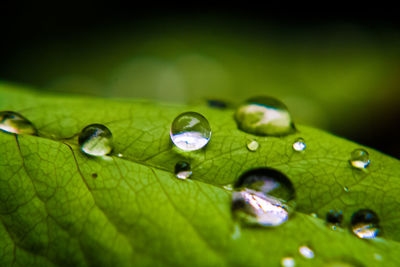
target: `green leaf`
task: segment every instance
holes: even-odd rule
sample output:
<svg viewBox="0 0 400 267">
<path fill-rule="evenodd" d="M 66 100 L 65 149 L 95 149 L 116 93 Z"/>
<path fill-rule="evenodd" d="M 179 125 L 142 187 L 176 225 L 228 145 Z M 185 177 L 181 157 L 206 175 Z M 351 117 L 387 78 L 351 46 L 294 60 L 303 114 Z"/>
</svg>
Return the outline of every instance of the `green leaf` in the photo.
<svg viewBox="0 0 400 267">
<path fill-rule="evenodd" d="M 399 266 L 400 216 L 400 166 L 399 161 L 369 148 L 371 163 L 366 172 L 353 169 L 348 162 L 351 151 L 362 146 L 313 128 L 297 125 L 298 132 L 285 137 L 256 137 L 238 130 L 233 117 L 234 110 L 222 110 L 201 106 L 186 106 L 157 103 L 139 100 L 109 100 L 79 97 L 43 95 L 0 83 L 0 110 L 18 111 L 38 128 L 39 136 L 18 135 L 0 132 L 0 266 L 35 266 L 228 266 L 279 266 L 282 257 L 294 257 L 297 266 L 320 266 L 335 262 L 343 262 L 359 266 Z M 231 193 L 222 186 L 235 182 L 244 171 L 261 166 L 266 166 L 280 170 L 288 176 L 296 188 L 297 206 L 294 215 L 285 223 L 273 229 L 238 227 L 231 215 Z M 213 132 L 210 143 L 202 150 L 195 152 L 181 152 L 172 146 L 169 135 L 170 122 L 180 113 L 188 110 L 202 113 L 209 121 Z M 100 159 L 89 157 L 81 152 L 77 144 L 77 134 L 86 124 L 99 123 L 106 125 L 113 133 L 115 146 L 112 156 Z M 378 213 L 384 235 L 373 240 L 360 240 L 348 230 L 352 213 L 362 208 L 369 208 Z M 328 210 L 342 210 L 344 215 L 344 229 L 333 230 L 325 224 L 324 219 Z M 191 162 L 193 174 L 190 180 L 176 179 L 173 173 L 175 163 L 183 159 Z M 300 136 L 306 140 L 307 148 L 304 153 L 295 153 L 292 148 L 293 141 Z M 305 259 L 297 251 L 302 244 L 311 247 L 316 255 L 313 259 Z M 256 139 L 261 147 L 255 152 L 247 151 L 246 144 L 249 139 Z"/>
</svg>

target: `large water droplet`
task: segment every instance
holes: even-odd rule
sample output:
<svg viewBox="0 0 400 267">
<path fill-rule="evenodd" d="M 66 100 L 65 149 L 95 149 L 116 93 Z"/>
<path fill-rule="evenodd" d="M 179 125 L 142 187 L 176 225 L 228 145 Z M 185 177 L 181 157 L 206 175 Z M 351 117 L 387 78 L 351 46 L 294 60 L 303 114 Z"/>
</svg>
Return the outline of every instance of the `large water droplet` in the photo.
<svg viewBox="0 0 400 267">
<path fill-rule="evenodd" d="M 371 239 L 377 237 L 380 231 L 379 223 L 379 219 L 376 213 L 371 210 L 367 209 L 363 209 L 354 213 L 351 219 L 351 227 L 352 231 L 357 237 L 362 238 Z"/>
<path fill-rule="evenodd" d="M 235 118 L 239 128 L 240 129 L 248 133 L 264 136 L 270 135 L 271 136 L 282 136 L 294 132 L 294 126 L 290 115 L 286 106 L 278 100 L 270 97 L 256 97 L 248 100 L 238 108 L 235 114 Z"/>
<path fill-rule="evenodd" d="M 200 149 L 206 145 L 209 141 L 211 137 L 211 129 L 209 124 L 206 118 L 200 114 L 195 112 L 185 112 L 176 117 L 171 126 L 170 136 L 172 141 L 176 146 L 182 150 L 187 151 L 192 151 Z"/>
<path fill-rule="evenodd" d="M 92 124 L 87 126 L 83 129 L 79 135 L 78 141 L 82 151 L 88 155 L 97 156 L 103 156 L 108 154 L 112 151 L 113 147 L 112 142 L 112 134 L 110 130 L 106 126 L 99 124 Z"/>
<path fill-rule="evenodd" d="M 248 150 L 254 152 L 259 148 L 259 143 L 255 140 L 248 140 L 247 145 Z"/>
<path fill-rule="evenodd" d="M 342 225 L 341 224 L 343 219 L 343 215 L 341 211 L 334 211 L 332 210 L 327 213 L 326 218 L 327 223 L 338 226 Z"/>
<path fill-rule="evenodd" d="M 361 169 L 365 169 L 370 163 L 369 154 L 366 150 L 362 149 L 355 149 L 351 154 L 350 163 L 354 168 Z"/>
<path fill-rule="evenodd" d="M 302 138 L 297 138 L 294 142 L 292 146 L 294 151 L 300 152 L 305 150 L 306 148 L 305 140 Z"/>
<path fill-rule="evenodd" d="M 192 173 L 191 169 L 190 164 L 184 161 L 179 161 L 175 166 L 175 174 L 177 178 L 181 179 L 185 179 L 189 178 L 192 174 Z"/>
<path fill-rule="evenodd" d="M 278 171 L 267 168 L 257 168 L 249 171 L 243 174 L 235 185 L 235 190 L 232 195 L 232 209 L 235 217 L 247 224 L 265 226 L 277 226 L 287 221 L 290 213 L 294 207 L 294 198 L 295 192 L 292 184 L 287 177 Z"/>
<path fill-rule="evenodd" d="M 314 258 L 314 253 L 312 249 L 307 246 L 303 245 L 305 246 L 300 246 L 299 249 L 300 254 L 304 257 L 310 259 Z"/>
<path fill-rule="evenodd" d="M 295 266 L 295 262 L 294 258 L 290 257 L 286 257 L 282 258 L 281 262 L 281 266 L 284 267 L 293 267 Z"/>
<path fill-rule="evenodd" d="M 0 130 L 4 131 L 5 132 L 17 134 L 22 134 L 37 135 L 37 130 L 33 124 L 27 119 L 21 115 L 15 112 L 9 111 L 1 111 L 0 114 Z"/>
</svg>

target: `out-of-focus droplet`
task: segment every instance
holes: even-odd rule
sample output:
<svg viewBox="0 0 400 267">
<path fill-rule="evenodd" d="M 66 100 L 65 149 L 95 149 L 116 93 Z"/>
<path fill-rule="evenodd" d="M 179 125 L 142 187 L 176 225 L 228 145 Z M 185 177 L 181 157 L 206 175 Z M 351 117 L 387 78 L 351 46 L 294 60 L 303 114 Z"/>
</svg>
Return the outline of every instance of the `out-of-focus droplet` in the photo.
<svg viewBox="0 0 400 267">
<path fill-rule="evenodd" d="M 211 137 L 211 129 L 208 121 L 205 117 L 198 113 L 194 112 L 185 112 L 176 117 L 173 122 L 171 126 L 170 135 L 172 142 L 180 149 L 186 151 L 191 151 L 198 150 L 204 147 L 209 141 Z"/>
<path fill-rule="evenodd" d="M 350 164 L 355 168 L 360 169 L 365 169 L 370 163 L 369 154 L 366 150 L 362 149 L 355 149 L 355 150 L 351 152 Z"/>
<path fill-rule="evenodd" d="M 239 129 L 245 132 L 257 135 L 266 136 L 283 136 L 294 132 L 294 125 L 287 108 L 283 103 L 276 99 L 268 97 L 257 97 L 248 100 L 238 108 L 235 114 L 235 119 Z"/>
<path fill-rule="evenodd" d="M 192 174 L 191 168 L 190 164 L 184 161 L 179 161 L 175 166 L 175 174 L 177 178 L 181 179 L 185 179 L 189 178 Z"/>
<path fill-rule="evenodd" d="M 35 126 L 27 119 L 18 113 L 10 111 L 1 111 L 0 114 L 0 130 L 10 133 L 19 134 L 37 135 L 37 130 Z"/>
<path fill-rule="evenodd" d="M 332 224 L 330 225 L 340 226 L 342 222 L 343 218 L 343 215 L 341 211 L 334 211 L 332 210 L 327 213 L 326 218 L 327 223 Z"/>
<path fill-rule="evenodd" d="M 305 246 L 300 246 L 299 249 L 300 254 L 304 257 L 310 259 L 314 258 L 314 253 L 312 249 L 307 246 L 303 245 Z"/>
<path fill-rule="evenodd" d="M 110 130 L 105 126 L 101 124 L 92 124 L 87 126 L 83 129 L 79 135 L 78 141 L 82 151 L 87 154 L 93 156 L 103 156 L 107 155 L 112 151 L 113 147 L 112 138 L 112 134 Z"/>
<path fill-rule="evenodd" d="M 294 258 L 290 257 L 285 257 L 281 259 L 281 266 L 284 267 L 293 267 L 295 266 L 295 262 Z"/>
</svg>

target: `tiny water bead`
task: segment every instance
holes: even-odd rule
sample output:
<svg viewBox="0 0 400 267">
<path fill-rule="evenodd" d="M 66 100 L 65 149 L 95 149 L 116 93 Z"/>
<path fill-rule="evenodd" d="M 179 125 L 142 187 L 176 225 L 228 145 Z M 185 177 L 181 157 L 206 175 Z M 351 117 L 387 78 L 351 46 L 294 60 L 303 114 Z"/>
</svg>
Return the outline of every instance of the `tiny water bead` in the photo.
<svg viewBox="0 0 400 267">
<path fill-rule="evenodd" d="M 176 117 L 173 122 L 171 126 L 170 135 L 172 142 L 180 149 L 186 151 L 191 151 L 198 150 L 204 147 L 209 141 L 211 137 L 211 129 L 208 121 L 205 117 L 198 113 L 194 112 L 185 112 Z"/>
<path fill-rule="evenodd" d="M 377 237 L 380 232 L 379 219 L 377 215 L 374 211 L 367 209 L 363 209 L 354 213 L 351 219 L 351 229 L 354 234 L 359 238 L 372 239 L 376 237 Z"/>
<path fill-rule="evenodd" d="M 255 140 L 248 140 L 247 145 L 248 150 L 254 152 L 259 148 L 259 143 Z"/>
<path fill-rule="evenodd" d="M 264 136 L 282 136 L 294 132 L 294 125 L 292 121 L 291 116 L 287 108 L 283 103 L 276 99 L 268 97 L 257 97 L 248 100 L 236 109 L 235 118 L 239 129 L 252 134 Z"/>
<path fill-rule="evenodd" d="M 99 124 L 92 124 L 87 126 L 83 129 L 79 135 L 78 141 L 82 151 L 88 155 L 97 156 L 104 156 L 108 154 L 112 151 L 113 147 L 112 140 L 112 134 L 110 130 L 106 126 Z"/>
<path fill-rule="evenodd" d="M 277 226 L 287 221 L 290 213 L 294 208 L 294 198 L 295 194 L 293 186 L 289 179 L 277 170 L 266 168 L 258 168 L 246 172 L 240 177 L 235 185 L 235 190 L 232 195 L 232 210 L 235 218 L 249 225 L 268 226 Z"/>
<path fill-rule="evenodd" d="M 295 266 L 295 262 L 294 258 L 290 257 L 286 257 L 282 258 L 281 262 L 281 266 L 284 267 L 293 267 Z"/>
<path fill-rule="evenodd" d="M 343 219 L 343 215 L 341 211 L 337 212 L 332 210 L 327 213 L 326 218 L 327 223 L 339 226 L 341 225 Z"/>
<path fill-rule="evenodd" d="M 37 135 L 37 130 L 35 126 L 27 119 L 21 115 L 15 112 L 9 111 L 1 111 L 0 114 L 0 130 L 10 133 L 19 134 Z"/>
<path fill-rule="evenodd" d="M 307 246 L 303 245 L 305 246 L 300 246 L 299 249 L 300 254 L 304 257 L 310 259 L 314 258 L 314 253 L 312 249 Z"/>
<path fill-rule="evenodd" d="M 305 140 L 302 138 L 297 138 L 294 142 L 292 146 L 294 151 L 300 152 L 305 150 L 306 148 Z"/>
<path fill-rule="evenodd" d="M 351 152 L 350 164 L 355 168 L 360 169 L 365 169 L 370 163 L 369 154 L 366 150 L 362 149 L 355 149 L 355 150 Z"/>
<path fill-rule="evenodd" d="M 190 164 L 184 161 L 179 161 L 175 166 L 175 174 L 177 178 L 181 179 L 185 179 L 189 178 L 192 174 L 191 168 Z"/>
</svg>

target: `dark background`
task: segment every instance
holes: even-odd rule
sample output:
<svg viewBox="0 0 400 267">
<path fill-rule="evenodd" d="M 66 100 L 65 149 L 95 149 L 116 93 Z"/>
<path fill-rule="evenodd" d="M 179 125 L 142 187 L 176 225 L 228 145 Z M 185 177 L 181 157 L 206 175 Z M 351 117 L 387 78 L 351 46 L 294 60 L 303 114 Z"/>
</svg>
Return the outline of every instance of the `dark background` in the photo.
<svg viewBox="0 0 400 267">
<path fill-rule="evenodd" d="M 282 99 L 294 113 L 296 121 L 318 127 L 400 158 L 400 143 L 397 130 L 400 112 L 400 30 L 395 9 L 374 7 L 355 8 L 330 6 L 316 11 L 310 7 L 245 6 L 229 7 L 212 4 L 193 6 L 152 5 L 127 7 L 96 3 L 81 4 L 4 2 L 1 8 L 0 80 L 34 87 L 40 90 L 86 94 L 104 97 L 144 97 L 167 101 L 178 102 L 195 103 L 211 98 L 218 98 L 236 104 L 248 97 L 265 93 Z M 154 78 L 173 90 L 175 84 L 181 86 L 185 96 L 180 98 L 178 90 L 176 96 L 167 89 L 160 93 L 159 84 L 154 84 Z M 139 76 L 140 84 L 130 86 L 132 73 L 133 84 L 137 69 L 147 69 Z M 211 78 L 209 90 L 206 82 L 199 89 L 195 84 Z M 154 93 L 144 94 L 145 87 L 154 87 Z M 193 61 L 196 68 L 184 69 Z M 264 79 L 264 71 L 274 73 Z M 312 107 L 305 112 L 300 112 L 304 106 Z M 214 89 L 221 85 L 224 89 L 219 91 Z M 73 77 L 66 82 L 65 77 Z M 180 76 L 185 82 L 182 86 Z"/>
</svg>

